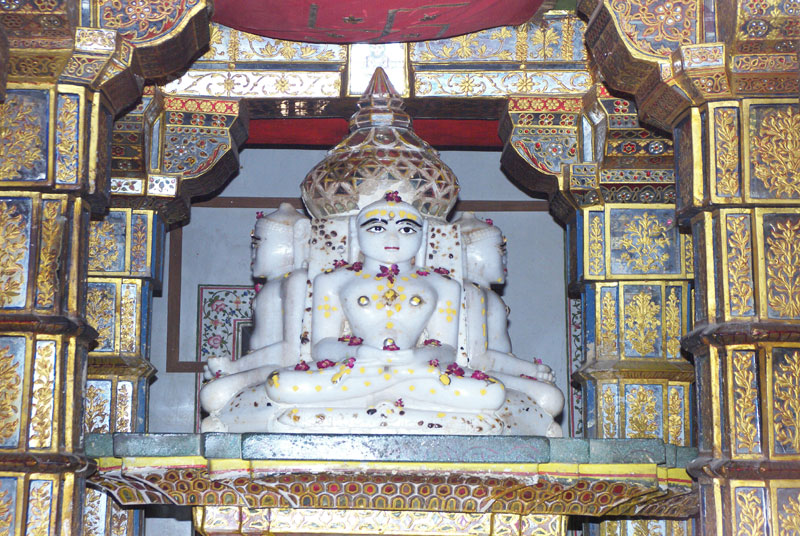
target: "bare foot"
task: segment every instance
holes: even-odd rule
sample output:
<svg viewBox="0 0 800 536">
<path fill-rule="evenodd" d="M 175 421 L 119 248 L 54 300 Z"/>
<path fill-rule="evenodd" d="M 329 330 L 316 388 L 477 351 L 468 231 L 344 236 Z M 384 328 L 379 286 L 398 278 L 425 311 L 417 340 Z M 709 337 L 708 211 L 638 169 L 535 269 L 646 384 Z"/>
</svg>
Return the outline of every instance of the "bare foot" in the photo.
<svg viewBox="0 0 800 536">
<path fill-rule="evenodd" d="M 204 366 L 204 379 L 209 380 L 229 375 L 237 371 L 234 362 L 227 358 L 218 358 L 212 357 L 207 360 Z"/>
</svg>

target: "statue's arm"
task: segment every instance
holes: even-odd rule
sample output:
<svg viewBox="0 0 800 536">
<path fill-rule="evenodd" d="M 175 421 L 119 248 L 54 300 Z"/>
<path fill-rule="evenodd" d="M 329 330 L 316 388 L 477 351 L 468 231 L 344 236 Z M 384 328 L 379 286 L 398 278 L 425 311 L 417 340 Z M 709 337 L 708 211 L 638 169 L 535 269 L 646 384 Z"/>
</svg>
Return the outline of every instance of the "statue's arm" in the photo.
<svg viewBox="0 0 800 536">
<path fill-rule="evenodd" d="M 512 348 L 508 330 L 508 311 L 506 305 L 497 293 L 491 290 L 486 290 L 487 302 L 487 308 L 486 313 L 488 348 L 500 352 L 507 353 L 511 353 Z"/>
<path fill-rule="evenodd" d="M 459 316 L 461 308 L 461 286 L 458 282 L 442 277 L 436 277 L 435 282 L 438 296 L 435 310 L 427 328 L 429 338 L 437 340 L 455 349 L 458 345 Z"/>
<path fill-rule="evenodd" d="M 316 277 L 313 284 L 312 312 L 311 355 L 316 362 L 326 359 L 336 361 L 346 357 L 348 346 L 338 340 L 342 333 L 342 328 L 345 317 L 340 296 L 340 292 L 345 280 L 345 275 L 340 272 L 333 272 L 325 274 L 321 274 Z"/>
</svg>

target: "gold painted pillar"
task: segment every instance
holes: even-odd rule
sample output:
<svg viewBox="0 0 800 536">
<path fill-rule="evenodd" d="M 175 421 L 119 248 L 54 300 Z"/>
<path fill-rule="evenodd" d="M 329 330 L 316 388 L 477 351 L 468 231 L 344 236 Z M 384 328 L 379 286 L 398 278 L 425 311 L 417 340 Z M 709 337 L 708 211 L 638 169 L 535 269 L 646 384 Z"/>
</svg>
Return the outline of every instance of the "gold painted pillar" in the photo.
<svg viewBox="0 0 800 536">
<path fill-rule="evenodd" d="M 568 99 L 511 99 L 504 128 L 507 138 L 502 164 L 520 181 L 533 190 L 548 194 L 553 216 L 567 228 L 569 294 L 580 297 L 582 312 L 582 345 L 585 361 L 572 377 L 580 383 L 584 437 L 613 439 L 652 438 L 683 447 L 692 445 L 692 398 L 693 367 L 681 354 L 680 340 L 691 327 L 692 248 L 690 236 L 679 234 L 675 218 L 675 183 L 672 142 L 667 133 L 639 124 L 635 102 L 610 94 L 604 86 L 596 85 L 584 97 Z M 610 535 L 653 531 L 663 535 L 692 533 L 691 520 L 621 520 L 586 525 L 586 531 Z"/>
<path fill-rule="evenodd" d="M 794 534 L 800 526 L 800 447 L 798 430 L 800 343 L 800 295 L 796 292 L 800 269 L 796 253 L 800 245 L 799 185 L 800 115 L 797 98 L 800 67 L 795 48 L 797 15 L 787 3 L 664 1 L 622 4 L 586 0 L 578 5 L 588 17 L 587 42 L 608 85 L 635 95 L 643 120 L 672 130 L 676 150 L 677 220 L 692 233 L 695 262 L 694 330 L 681 342 L 695 357 L 697 384 L 697 433 L 700 455 L 691 468 L 700 486 L 701 534 L 738 535 Z M 647 15 L 668 9 L 672 15 L 658 19 Z"/>
<path fill-rule="evenodd" d="M 139 98 L 144 77 L 163 76 L 178 69 L 204 44 L 196 27 L 208 24 L 208 12 L 203 1 L 193 1 L 194 8 L 184 13 L 171 5 L 161 36 L 149 32 L 146 39 L 134 44 L 114 29 L 102 28 L 86 14 L 103 11 L 98 5 L 57 2 L 34 3 L 22 9 L 2 10 L 0 16 L 4 32 L 0 55 L 4 101 L 0 106 L 0 121 L 3 133 L 0 145 L 0 534 L 47 536 L 80 534 L 85 478 L 94 466 L 84 455 L 83 398 L 88 353 L 98 333 L 86 322 L 90 214 L 102 214 L 109 202 L 109 171 L 111 159 L 111 130 L 115 115 Z M 184 39 L 177 55 L 167 35 L 171 31 Z M 122 23 L 126 16 L 106 18 Z"/>
<path fill-rule="evenodd" d="M 149 383 L 155 370 L 149 362 L 149 335 L 153 290 L 161 286 L 165 227 L 156 211 L 112 208 L 102 221 L 91 221 L 89 237 L 88 282 L 86 319 L 98 332 L 97 344 L 89 354 L 88 376 L 84 400 L 83 427 L 85 433 L 146 432 Z M 83 529 L 86 536 L 117 536 L 139 534 L 144 527 L 144 511 L 123 509 L 106 494 L 87 487 L 84 510 Z"/>
<path fill-rule="evenodd" d="M 88 349 L 96 333 L 85 321 L 88 232 L 90 205 L 101 208 L 106 197 L 105 171 L 109 156 L 108 131 L 115 111 L 101 93 L 78 83 L 70 83 L 69 69 L 73 58 L 66 58 L 67 65 L 59 81 L 29 80 L 12 69 L 5 102 L 0 106 L 0 117 L 5 132 L 0 163 L 0 528 L 13 534 L 62 535 L 79 534 L 83 481 L 92 464 L 83 456 L 82 399 Z"/>
</svg>

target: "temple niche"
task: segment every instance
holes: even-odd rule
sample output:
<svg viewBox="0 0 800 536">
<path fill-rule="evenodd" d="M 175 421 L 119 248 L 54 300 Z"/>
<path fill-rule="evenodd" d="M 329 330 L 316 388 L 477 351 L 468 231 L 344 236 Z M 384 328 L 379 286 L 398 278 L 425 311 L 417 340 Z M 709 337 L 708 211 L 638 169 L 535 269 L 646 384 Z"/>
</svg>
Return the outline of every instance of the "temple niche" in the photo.
<svg viewBox="0 0 800 536">
<path fill-rule="evenodd" d="M 383 70 L 378 68 L 350 120 L 350 134 L 308 173 L 300 188 L 310 220 L 285 204 L 269 214 L 259 212 L 253 233 L 253 277 L 264 282 L 253 299 L 254 325 L 249 351 L 238 360 L 210 355 L 206 361 L 199 403 L 208 415 L 201 423 L 202 432 L 290 432 L 563 436 L 556 418 L 562 413 L 565 397 L 555 385 L 553 371 L 539 360 L 517 358 L 511 351 L 506 304 L 491 286 L 506 283 L 506 241 L 500 229 L 468 212 L 452 223 L 447 220 L 460 192 L 457 178 L 432 148 L 412 131 L 411 119 Z"/>
</svg>

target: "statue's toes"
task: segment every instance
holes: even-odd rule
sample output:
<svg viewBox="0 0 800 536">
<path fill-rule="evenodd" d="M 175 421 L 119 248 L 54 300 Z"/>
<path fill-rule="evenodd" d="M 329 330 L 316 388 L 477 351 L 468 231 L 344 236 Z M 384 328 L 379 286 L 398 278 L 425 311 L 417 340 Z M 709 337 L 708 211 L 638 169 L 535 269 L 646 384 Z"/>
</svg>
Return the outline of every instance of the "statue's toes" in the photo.
<svg viewBox="0 0 800 536">
<path fill-rule="evenodd" d="M 549 426 L 545 434 L 546 437 L 557 438 L 563 437 L 563 431 L 562 427 L 558 423 L 554 421 Z"/>
<path fill-rule="evenodd" d="M 203 419 L 201 423 L 201 432 L 204 433 L 219 432 L 223 433 L 228 432 L 228 427 L 217 417 L 212 415 Z"/>
</svg>

